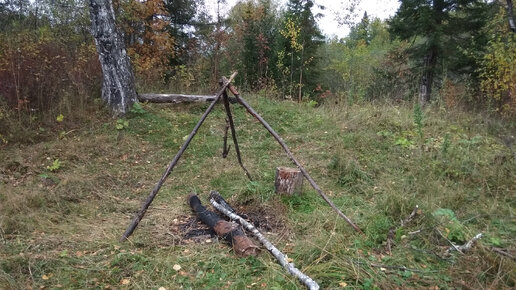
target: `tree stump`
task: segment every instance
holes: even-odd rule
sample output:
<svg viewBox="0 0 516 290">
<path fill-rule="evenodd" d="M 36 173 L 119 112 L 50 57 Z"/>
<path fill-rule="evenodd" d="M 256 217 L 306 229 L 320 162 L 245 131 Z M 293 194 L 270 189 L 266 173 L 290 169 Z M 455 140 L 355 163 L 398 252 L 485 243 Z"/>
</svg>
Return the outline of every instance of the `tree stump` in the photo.
<svg viewBox="0 0 516 290">
<path fill-rule="evenodd" d="M 303 176 L 301 172 L 298 168 L 294 168 L 279 167 L 276 168 L 275 187 L 275 191 L 276 193 L 292 195 L 295 194 L 299 194 L 302 192 Z"/>
</svg>

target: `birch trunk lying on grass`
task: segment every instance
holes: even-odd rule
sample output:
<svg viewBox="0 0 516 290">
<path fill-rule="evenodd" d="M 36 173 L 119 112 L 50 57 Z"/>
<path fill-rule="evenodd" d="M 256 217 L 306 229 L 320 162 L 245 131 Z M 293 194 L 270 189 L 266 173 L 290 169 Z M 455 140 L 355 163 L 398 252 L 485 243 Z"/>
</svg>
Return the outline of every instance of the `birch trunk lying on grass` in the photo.
<svg viewBox="0 0 516 290">
<path fill-rule="evenodd" d="M 320 289 L 319 285 L 312 279 L 306 275 L 296 268 L 294 264 L 288 262 L 288 257 L 279 250 L 271 243 L 250 223 L 238 215 L 234 211 L 218 192 L 212 191 L 210 195 L 210 201 L 213 206 L 222 213 L 230 218 L 230 219 L 235 220 L 253 234 L 290 274 L 296 277 L 305 285 L 310 289 Z M 227 205 L 229 207 L 227 208 L 221 204 Z"/>
</svg>

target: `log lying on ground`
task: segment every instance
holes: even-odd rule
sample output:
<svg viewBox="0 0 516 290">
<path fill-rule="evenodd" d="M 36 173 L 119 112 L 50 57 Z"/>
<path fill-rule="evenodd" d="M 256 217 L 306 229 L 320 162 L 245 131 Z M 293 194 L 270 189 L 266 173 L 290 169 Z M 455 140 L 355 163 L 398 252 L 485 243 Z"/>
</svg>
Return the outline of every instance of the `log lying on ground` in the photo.
<svg viewBox="0 0 516 290">
<path fill-rule="evenodd" d="M 162 103 L 173 103 L 194 102 L 209 102 L 215 99 L 215 95 L 195 95 L 173 94 L 159 94 L 149 93 L 147 94 L 139 94 L 137 99 L 141 102 Z"/>
<path fill-rule="evenodd" d="M 256 237 L 289 273 L 296 277 L 305 285 L 310 289 L 320 289 L 319 285 L 312 279 L 297 269 L 293 263 L 289 263 L 287 255 L 284 254 L 280 251 L 271 243 L 250 223 L 235 213 L 234 209 L 228 204 L 218 192 L 212 191 L 210 195 L 210 203 L 219 211 L 233 220 L 236 220 Z"/>
<path fill-rule="evenodd" d="M 237 255 L 242 257 L 255 256 L 259 253 L 260 249 L 252 243 L 238 224 L 232 222 L 228 222 L 222 219 L 215 213 L 206 209 L 201 203 L 196 194 L 190 194 L 188 197 L 188 202 L 191 207 L 196 213 L 203 223 L 207 225 L 216 232 L 217 235 L 232 244 L 233 248 Z"/>
<path fill-rule="evenodd" d="M 216 95 L 196 95 L 174 94 L 160 94 L 149 93 L 145 94 L 139 94 L 137 99 L 141 102 L 158 103 L 182 103 L 203 102 L 209 102 L 213 101 L 216 97 Z M 231 98 L 228 100 L 232 103 L 236 103 L 236 98 Z"/>
</svg>

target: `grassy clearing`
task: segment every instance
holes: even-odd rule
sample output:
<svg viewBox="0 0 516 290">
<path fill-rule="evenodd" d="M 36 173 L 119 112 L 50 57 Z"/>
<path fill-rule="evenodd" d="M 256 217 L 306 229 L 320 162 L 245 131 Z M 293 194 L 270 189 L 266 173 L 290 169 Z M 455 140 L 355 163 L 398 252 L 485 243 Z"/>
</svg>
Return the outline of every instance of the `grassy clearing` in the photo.
<svg viewBox="0 0 516 290">
<path fill-rule="evenodd" d="M 224 117 L 222 106 L 217 106 L 166 183 L 129 243 L 119 244 L 118 238 L 208 104 L 182 106 L 144 105 L 145 112 L 133 112 L 119 131 L 115 128 L 120 122 L 97 115 L 83 127 L 65 135 L 57 133 L 49 140 L 33 144 L 9 144 L 0 150 L 0 288 L 120 288 L 233 288 L 303 288 L 265 252 L 256 258 L 238 259 L 223 243 L 185 244 L 169 230 L 177 217 L 191 214 L 184 198 L 193 190 L 206 199 L 210 190 L 217 190 L 233 203 L 270 209 L 270 214 L 285 222 L 285 227 L 268 233 L 269 238 L 289 255 L 299 267 L 326 288 L 350 287 L 363 289 L 408 287 L 471 288 L 510 288 L 516 285 L 516 261 L 493 252 L 491 247 L 502 248 L 516 256 L 516 164 L 510 150 L 500 139 L 515 134 L 516 124 L 489 119 L 475 114 L 433 108 L 420 114 L 409 105 L 370 104 L 313 107 L 252 97 L 249 101 L 283 137 L 297 157 L 336 204 L 364 230 L 365 236 L 358 235 L 326 205 L 306 183 L 303 196 L 279 197 L 273 193 L 274 168 L 291 164 L 269 134 L 240 107 L 233 107 L 244 162 L 256 181 L 249 182 L 238 165 L 233 147 L 227 159 L 221 158 Z M 443 257 L 450 241 L 461 244 L 480 232 L 486 236 L 468 254 Z M 400 221 L 408 216 L 417 203 L 422 213 L 406 227 L 399 228 Z M 395 228 L 394 245 L 390 256 L 384 249 L 388 231 Z M 182 266 L 178 272 L 172 268 L 175 264 Z M 400 270 L 401 265 L 414 271 Z"/>
</svg>

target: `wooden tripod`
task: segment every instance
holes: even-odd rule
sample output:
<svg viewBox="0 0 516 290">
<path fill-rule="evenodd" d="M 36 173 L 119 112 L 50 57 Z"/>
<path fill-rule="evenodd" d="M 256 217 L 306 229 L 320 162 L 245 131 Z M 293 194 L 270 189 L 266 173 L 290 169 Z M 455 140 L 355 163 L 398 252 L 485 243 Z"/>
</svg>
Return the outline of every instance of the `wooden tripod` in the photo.
<svg viewBox="0 0 516 290">
<path fill-rule="evenodd" d="M 326 202 L 357 232 L 362 233 L 362 231 L 345 215 L 341 212 L 315 182 L 301 164 L 295 158 L 283 140 L 257 112 L 242 98 L 234 87 L 232 87 L 231 82 L 237 74 L 235 71 L 228 80 L 223 76 L 221 84 L 221 88 L 209 106 L 203 114 L 182 146 L 169 165 L 160 179 L 156 184 L 129 226 L 122 236 L 121 241 L 126 241 L 136 228 L 165 181 L 170 174 L 182 155 L 185 151 L 201 126 L 218 101 L 222 98 L 227 116 L 226 120 L 230 127 L 237 157 L 239 163 L 248 178 L 252 180 L 251 176 L 243 164 L 241 157 L 239 148 L 228 96 L 225 89 L 229 89 L 239 103 L 241 105 L 266 128 L 282 147 L 291 160 L 300 170 L 304 177 L 308 180 L 311 185 Z M 227 134 L 225 134 L 224 143 L 224 149 L 223 156 L 227 155 Z"/>
</svg>

